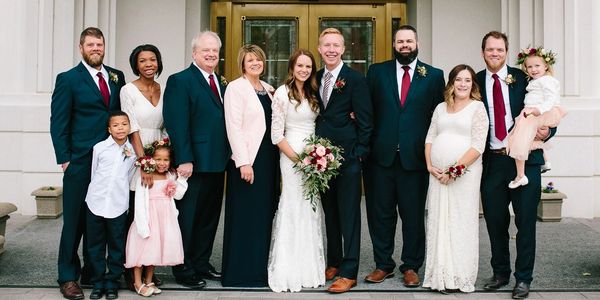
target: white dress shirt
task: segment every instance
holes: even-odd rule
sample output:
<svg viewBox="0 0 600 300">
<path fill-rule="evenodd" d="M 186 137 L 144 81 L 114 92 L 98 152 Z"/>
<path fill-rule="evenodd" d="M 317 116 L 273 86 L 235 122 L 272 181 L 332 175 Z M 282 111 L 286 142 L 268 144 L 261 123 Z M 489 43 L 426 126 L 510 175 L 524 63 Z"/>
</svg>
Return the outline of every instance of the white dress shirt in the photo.
<svg viewBox="0 0 600 300">
<path fill-rule="evenodd" d="M 219 93 L 219 95 L 222 95 L 219 82 L 220 79 L 214 72 L 209 74 L 198 66 L 194 61 L 193 63 L 200 71 L 210 87 L 210 82 L 209 75 L 213 75 L 213 79 L 215 80 L 215 84 Z M 219 99 L 222 103 L 223 101 L 223 97 L 219 96 L 220 99 Z"/>
<path fill-rule="evenodd" d="M 325 95 L 322 94 L 325 81 L 325 75 L 328 71 L 332 76 L 330 80 L 330 85 L 328 91 L 327 99 L 329 99 L 330 101 L 332 91 L 339 74 L 344 64 L 343 62 L 340 62 L 334 69 L 330 71 L 325 67 L 324 70 L 319 89 L 319 93 L 323 99 Z"/>
<path fill-rule="evenodd" d="M 99 79 L 97 75 L 98 72 L 102 72 L 103 77 L 107 84 L 109 92 L 109 94 L 112 94 L 109 83 L 110 79 L 109 72 L 105 69 L 104 65 L 101 65 L 101 69 L 100 71 L 94 68 L 89 65 L 84 61 L 82 61 L 82 63 L 86 68 L 90 74 L 95 83 L 99 90 Z"/>
<path fill-rule="evenodd" d="M 402 65 L 396 60 L 396 76 L 397 74 L 398 96 L 400 100 L 401 98 L 402 84 L 402 79 L 404 75 L 404 70 Z M 412 83 L 413 76 L 416 68 L 417 60 L 418 59 L 414 59 L 411 63 L 406 66 L 410 67 L 409 71 L 409 75 Z"/>
<path fill-rule="evenodd" d="M 489 134 L 490 138 L 490 145 L 491 149 L 499 149 L 507 147 L 507 138 L 501 141 L 495 135 L 495 120 L 494 111 L 493 88 L 494 80 L 492 77 L 493 73 L 486 68 L 485 86 L 486 88 L 486 98 L 489 110 L 490 130 Z M 505 64 L 496 74 L 498 75 L 503 95 L 506 114 L 505 115 L 505 123 L 507 132 L 514 124 L 510 105 L 509 92 L 509 88 L 504 79 L 508 76 L 508 69 Z"/>
<path fill-rule="evenodd" d="M 129 209 L 129 181 L 135 170 L 134 165 L 136 158 L 132 145 L 127 141 L 122 145 L 117 144 L 110 135 L 106 140 L 100 142 L 94 146 L 93 151 L 91 178 L 86 198 L 87 206 L 94 215 L 106 218 L 115 218 L 121 215 Z M 124 153 L 125 148 L 129 149 L 130 156 L 126 156 Z"/>
</svg>

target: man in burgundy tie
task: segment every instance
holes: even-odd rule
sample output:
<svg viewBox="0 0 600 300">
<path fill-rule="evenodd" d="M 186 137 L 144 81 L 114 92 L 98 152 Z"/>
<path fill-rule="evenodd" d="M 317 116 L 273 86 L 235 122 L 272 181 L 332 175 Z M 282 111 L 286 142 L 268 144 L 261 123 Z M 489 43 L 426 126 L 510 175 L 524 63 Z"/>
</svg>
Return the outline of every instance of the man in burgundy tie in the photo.
<svg viewBox="0 0 600 300">
<path fill-rule="evenodd" d="M 189 186 L 183 198 L 176 202 L 179 213 L 178 219 L 181 228 L 184 251 L 184 263 L 172 268 L 177 283 L 193 289 L 202 289 L 206 284 L 205 279 L 220 280 L 221 274 L 209 262 L 220 216 L 223 196 L 225 168 L 229 160 L 231 153 L 225 130 L 223 98 L 225 90 L 224 80 L 214 72 L 219 60 L 219 51 L 221 47 L 221 40 L 215 32 L 205 31 L 195 37 L 192 42 L 192 64 L 186 69 L 169 77 L 165 88 L 163 112 L 164 123 L 171 140 L 178 174 L 187 177 Z"/>
<path fill-rule="evenodd" d="M 536 219 L 537 205 L 540 198 L 541 182 L 540 167 L 544 162 L 541 150 L 532 151 L 528 159 L 525 171 L 530 183 L 513 190 L 508 188 L 508 183 L 515 177 L 516 171 L 513 159 L 506 155 L 507 133 L 514 124 L 514 119 L 523 108 L 527 82 L 525 75 L 521 70 L 506 65 L 506 56 L 508 48 L 508 39 L 506 35 L 493 30 L 484 36 L 481 47 L 483 57 L 487 68 L 481 71 L 477 75 L 484 104 L 488 112 L 490 123 L 487 148 L 483 155 L 483 169 L 481 191 L 485 219 L 491 244 L 492 256 L 491 261 L 493 276 L 485 283 L 484 290 L 495 290 L 509 283 L 511 268 L 509 248 L 509 234 L 510 216 L 508 207 L 512 203 L 515 216 L 515 224 L 518 230 L 516 244 L 517 252 L 514 275 L 516 281 L 513 291 L 513 299 L 527 298 L 532 277 L 535 256 L 536 234 Z M 547 139 L 555 133 L 556 129 L 541 128 L 537 134 L 537 138 L 542 140 Z"/>
<path fill-rule="evenodd" d="M 58 260 L 58 281 L 61 292 L 66 299 L 83 299 L 84 295 L 77 281 L 81 278 L 81 284 L 90 284 L 89 271 L 89 257 L 84 237 L 83 257 L 84 267 L 80 267 L 80 260 L 77 250 L 84 231 L 86 208 L 85 200 L 91 172 L 92 149 L 95 144 L 107 138 L 107 122 L 110 110 L 120 110 L 120 89 L 126 83 L 122 72 L 103 64 L 105 41 L 103 34 L 98 28 L 91 27 L 84 29 L 80 36 L 79 47 L 83 61 L 69 71 L 58 74 L 51 104 L 50 131 L 57 161 L 63 169 L 63 221 Z"/>
<path fill-rule="evenodd" d="M 395 275 L 396 262 L 392 258 L 395 249 L 394 245 L 398 213 L 402 221 L 402 233 L 403 241 L 400 270 L 403 274 L 403 284 L 408 287 L 420 286 L 419 269 L 423 264 L 425 255 L 425 236 L 424 213 L 429 175 L 424 157 L 425 139 L 435 107 L 444 100 L 443 93 L 445 84 L 442 71 L 418 60 L 418 44 L 416 29 L 408 25 L 403 25 L 394 34 L 394 53 L 395 59 L 372 65 L 367 73 L 367 80 L 374 108 L 374 129 L 371 154 L 365 168 L 366 201 L 369 230 L 372 241 L 375 261 L 375 270 L 365 277 L 365 282 L 378 283 Z"/>
</svg>

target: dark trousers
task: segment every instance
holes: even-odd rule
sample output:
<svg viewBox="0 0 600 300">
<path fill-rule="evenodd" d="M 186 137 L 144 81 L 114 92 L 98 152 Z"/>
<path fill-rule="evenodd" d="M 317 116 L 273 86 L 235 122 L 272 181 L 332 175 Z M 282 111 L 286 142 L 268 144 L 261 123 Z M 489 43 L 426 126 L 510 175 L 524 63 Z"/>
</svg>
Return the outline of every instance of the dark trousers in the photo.
<svg viewBox="0 0 600 300">
<path fill-rule="evenodd" d="M 402 222 L 402 231 L 403 241 L 401 258 L 403 263 L 400 267 L 401 272 L 411 269 L 417 271 L 423 265 L 425 254 L 425 236 L 424 213 L 429 177 L 428 172 L 424 170 L 410 171 L 403 168 L 397 154 L 392 166 L 387 167 L 381 166 L 371 161 L 365 171 L 366 203 L 369 231 L 372 241 L 376 268 L 390 272 L 397 266 L 392 257 L 395 247 L 395 237 L 398 214 Z"/>
<path fill-rule="evenodd" d="M 63 175 L 63 223 L 58 254 L 58 282 L 59 284 L 69 281 L 77 281 L 82 274 L 89 273 L 87 269 L 89 263 L 85 231 L 85 219 L 87 207 L 85 203 L 85 199 L 90 181 L 91 177 L 91 152 L 90 154 L 76 161 L 72 161 Z M 83 252 L 84 268 L 82 269 L 78 252 L 79 245 L 83 235 Z"/>
<path fill-rule="evenodd" d="M 87 208 L 86 229 L 88 249 L 90 258 L 91 268 L 91 282 L 96 289 L 115 289 L 119 288 L 119 280 L 124 270 L 125 256 L 125 247 L 128 228 L 126 222 L 127 216 L 126 212 L 115 218 L 106 218 L 95 215 Z"/>
<path fill-rule="evenodd" d="M 512 202 L 517 230 L 516 243 L 517 254 L 514 275 L 517 281 L 531 283 L 535 258 L 537 207 L 540 198 L 541 186 L 540 165 L 526 165 L 525 173 L 529 180 L 529 184 L 515 189 L 508 189 L 508 183 L 516 177 L 516 169 L 514 160 L 510 156 L 495 154 L 490 154 L 481 186 L 483 207 L 488 233 L 490 238 L 492 254 L 491 263 L 494 275 L 509 279 L 511 271 L 511 266 L 509 248 L 509 227 L 511 218 L 508 207 Z"/>
<path fill-rule="evenodd" d="M 360 248 L 361 214 L 360 206 L 361 194 L 361 164 L 354 158 L 347 158 L 338 176 L 329 182 L 330 188 L 327 192 L 322 195 L 322 200 L 325 218 L 327 241 L 327 265 L 339 268 L 339 276 L 356 280 L 359 266 Z"/>
<path fill-rule="evenodd" d="M 224 172 L 217 172 L 213 173 L 194 173 L 188 180 L 188 188 L 182 200 L 175 201 L 179 214 L 178 219 L 182 236 L 184 252 L 184 264 L 178 265 L 173 267 L 173 275 L 177 278 L 183 278 L 193 276 L 211 269 L 214 269 L 209 262 L 220 217 L 223 198 L 224 178 Z"/>
</svg>

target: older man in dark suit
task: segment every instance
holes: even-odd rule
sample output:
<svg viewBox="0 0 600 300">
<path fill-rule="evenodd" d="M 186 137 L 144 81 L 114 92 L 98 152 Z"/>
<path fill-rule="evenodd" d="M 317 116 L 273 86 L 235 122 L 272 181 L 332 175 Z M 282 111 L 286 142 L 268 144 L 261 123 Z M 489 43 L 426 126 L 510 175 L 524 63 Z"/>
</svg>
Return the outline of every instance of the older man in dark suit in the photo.
<svg viewBox="0 0 600 300">
<path fill-rule="evenodd" d="M 343 63 L 341 58 L 345 49 L 343 36 L 339 30 L 329 27 L 320 34 L 318 50 L 325 64 L 324 68 L 317 73 L 317 81 L 320 85 L 318 96 L 320 104 L 320 113 L 316 120 L 316 134 L 330 139 L 336 145 L 344 149 L 344 159 L 339 175 L 329 183 L 330 189 L 322 195 L 322 199 L 325 217 L 327 240 L 327 260 L 326 279 L 330 280 L 339 275 L 338 279 L 329 287 L 328 292 L 339 293 L 345 292 L 355 286 L 359 263 L 360 243 L 361 162 L 367 157 L 369 150 L 369 142 L 372 129 L 372 108 L 364 76 Z"/>
<path fill-rule="evenodd" d="M 506 58 L 508 47 L 508 37 L 499 31 L 491 31 L 483 37 L 481 48 L 486 67 L 476 75 L 481 89 L 482 100 L 490 118 L 490 132 L 486 149 L 483 155 L 483 169 L 481 191 L 484 212 L 492 253 L 491 263 L 494 275 L 485 284 L 484 289 L 493 291 L 509 283 L 511 268 L 508 231 L 510 223 L 509 204 L 512 204 L 517 230 L 516 247 L 517 253 L 514 276 L 516 280 L 512 296 L 515 300 L 528 297 L 530 284 L 532 279 L 535 256 L 537 208 L 541 191 L 541 178 L 540 167 L 544 162 L 542 150 L 535 150 L 531 152 L 526 163 L 525 172 L 530 184 L 509 190 L 508 183 L 515 177 L 516 171 L 514 159 L 506 155 L 507 133 L 514 124 L 514 120 L 524 107 L 527 82 L 525 74 L 519 69 L 506 66 Z M 548 139 L 556 133 L 556 128 L 539 128 L 537 135 L 537 139 Z"/>
<path fill-rule="evenodd" d="M 365 178 L 367 213 L 370 235 L 372 240 L 376 269 L 365 278 L 366 282 L 378 283 L 395 274 L 394 270 L 396 265 L 392 258 L 398 213 L 402 221 L 403 242 L 400 271 L 404 274 L 404 286 L 415 287 L 420 284 L 418 270 L 424 262 L 425 244 L 424 210 L 428 185 L 428 174 L 424 155 L 425 139 L 435 107 L 443 100 L 444 80 L 442 71 L 418 60 L 418 43 L 416 29 L 408 25 L 403 25 L 394 34 L 394 49 L 395 59 L 373 65 L 368 69 L 367 80 L 374 109 L 374 128 L 371 154 L 365 172 Z"/>
<path fill-rule="evenodd" d="M 86 275 L 85 268 L 89 267 L 85 242 L 83 251 L 84 263 L 83 273 L 77 252 L 84 229 L 86 208 L 85 199 L 91 176 L 92 149 L 95 144 L 107 138 L 107 122 L 110 110 L 120 110 L 120 89 L 125 83 L 125 78 L 121 71 L 103 65 L 105 42 L 103 34 L 98 28 L 89 27 L 81 33 L 79 48 L 83 61 L 72 69 L 57 76 L 55 88 L 52 97 L 51 108 L 50 131 L 54 147 L 57 163 L 62 165 L 63 173 L 63 221 L 58 260 L 58 281 L 62 295 L 68 299 L 84 299 L 84 294 L 77 282 L 81 275 L 83 282 Z"/>
<path fill-rule="evenodd" d="M 188 178 L 189 187 L 183 199 L 176 202 L 179 213 L 179 219 L 184 249 L 184 264 L 173 267 L 173 273 L 178 283 L 191 288 L 200 289 L 206 285 L 204 278 L 220 280 L 221 274 L 209 263 L 221 211 L 224 182 L 224 171 L 231 155 L 231 151 L 226 137 L 223 104 L 223 95 L 225 90 L 221 78 L 214 71 L 219 61 L 220 38 L 215 32 L 206 31 L 201 33 L 192 41 L 193 63 L 186 69 L 169 77 L 165 89 L 163 109 L 164 123 L 172 143 L 178 173 Z"/>
</svg>

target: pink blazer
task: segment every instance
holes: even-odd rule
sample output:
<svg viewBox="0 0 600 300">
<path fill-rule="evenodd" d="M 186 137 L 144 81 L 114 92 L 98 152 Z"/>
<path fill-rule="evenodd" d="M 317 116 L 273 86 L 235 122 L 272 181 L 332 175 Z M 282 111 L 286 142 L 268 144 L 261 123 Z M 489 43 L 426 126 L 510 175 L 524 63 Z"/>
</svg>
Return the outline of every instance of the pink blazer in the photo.
<svg viewBox="0 0 600 300">
<path fill-rule="evenodd" d="M 255 159 L 266 129 L 264 111 L 259 99 L 252 85 L 247 79 L 242 76 L 228 84 L 225 92 L 224 101 L 224 109 L 226 129 L 228 138 L 232 152 L 232 157 L 237 168 L 244 165 L 252 165 Z M 265 82 L 261 82 L 272 101 L 272 96 L 270 92 L 275 89 Z"/>
</svg>

